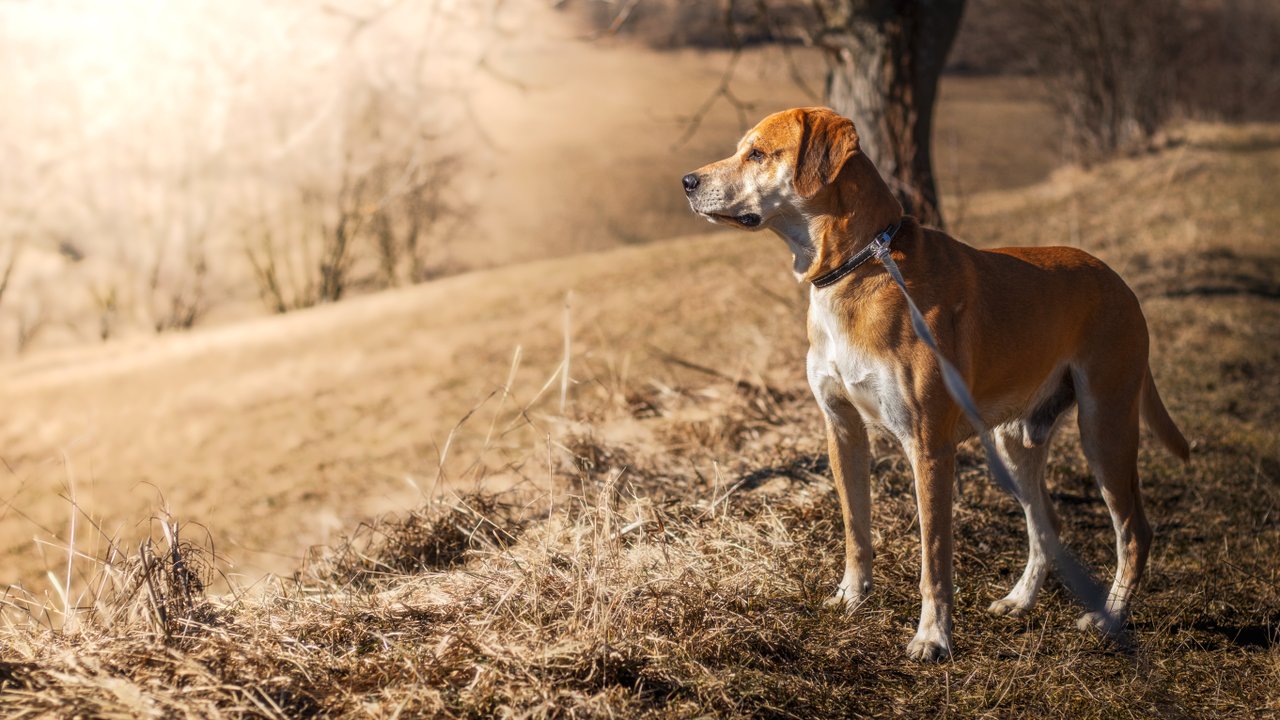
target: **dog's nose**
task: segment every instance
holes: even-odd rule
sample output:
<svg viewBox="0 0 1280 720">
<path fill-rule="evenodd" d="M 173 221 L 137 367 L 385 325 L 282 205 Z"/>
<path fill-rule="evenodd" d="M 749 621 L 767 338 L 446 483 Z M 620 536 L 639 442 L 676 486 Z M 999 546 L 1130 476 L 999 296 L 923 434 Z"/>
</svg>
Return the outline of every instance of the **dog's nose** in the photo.
<svg viewBox="0 0 1280 720">
<path fill-rule="evenodd" d="M 691 173 L 686 175 L 681 179 L 686 193 L 691 193 L 698 187 L 700 180 L 696 174 Z"/>
</svg>

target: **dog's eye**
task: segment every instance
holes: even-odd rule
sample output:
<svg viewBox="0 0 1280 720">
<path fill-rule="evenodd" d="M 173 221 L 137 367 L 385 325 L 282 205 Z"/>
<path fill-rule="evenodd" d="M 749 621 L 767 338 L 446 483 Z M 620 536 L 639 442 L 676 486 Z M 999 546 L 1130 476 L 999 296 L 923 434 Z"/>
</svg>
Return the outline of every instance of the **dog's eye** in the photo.
<svg viewBox="0 0 1280 720">
<path fill-rule="evenodd" d="M 759 162 L 763 160 L 765 156 L 764 152 L 758 148 L 756 149 L 752 149 L 747 156 L 747 159 L 751 161 Z"/>
</svg>

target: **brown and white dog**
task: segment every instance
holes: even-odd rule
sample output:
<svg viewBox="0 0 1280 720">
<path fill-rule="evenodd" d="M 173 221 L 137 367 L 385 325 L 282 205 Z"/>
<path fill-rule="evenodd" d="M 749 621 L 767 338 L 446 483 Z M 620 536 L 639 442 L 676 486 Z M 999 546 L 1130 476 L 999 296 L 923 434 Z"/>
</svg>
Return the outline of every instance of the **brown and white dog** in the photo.
<svg viewBox="0 0 1280 720">
<path fill-rule="evenodd" d="M 1029 557 L 1024 573 L 1006 597 L 989 606 L 994 614 L 1020 615 L 1031 608 L 1047 574 L 1046 539 L 1056 537 L 1058 521 L 1044 485 L 1044 468 L 1052 435 L 1065 411 L 1076 405 L 1083 451 L 1099 483 L 1116 531 L 1117 569 L 1106 608 L 1122 619 L 1145 565 L 1153 533 L 1141 507 L 1137 463 L 1140 416 L 1171 452 L 1186 460 L 1190 448 L 1161 402 L 1148 365 L 1148 329 L 1136 297 L 1116 273 L 1088 253 L 1064 246 L 977 250 L 907 216 L 870 160 L 861 152 L 853 122 L 825 108 L 806 108 L 771 114 L 745 135 L 732 156 L 699 169 L 682 179 L 692 210 L 714 222 L 749 230 L 768 228 L 784 238 L 794 255 L 794 272 L 802 282 L 830 276 L 887 227 L 901 222 L 890 249 L 942 350 L 966 378 L 1001 455 L 1017 482 L 1028 526 Z M 825 287 L 810 286 L 807 370 L 809 384 L 825 416 L 831 468 L 842 507 L 846 546 L 845 572 L 831 603 L 856 608 L 873 587 L 868 426 L 876 426 L 899 440 L 913 468 L 921 532 L 921 612 L 918 630 L 906 650 L 913 659 L 940 659 L 952 654 L 952 497 L 956 444 L 975 433 L 945 390 L 936 358 L 914 334 L 904 299 L 879 262 L 870 261 Z M 1085 628 L 1099 620 L 1087 614 L 1079 624 Z"/>
</svg>

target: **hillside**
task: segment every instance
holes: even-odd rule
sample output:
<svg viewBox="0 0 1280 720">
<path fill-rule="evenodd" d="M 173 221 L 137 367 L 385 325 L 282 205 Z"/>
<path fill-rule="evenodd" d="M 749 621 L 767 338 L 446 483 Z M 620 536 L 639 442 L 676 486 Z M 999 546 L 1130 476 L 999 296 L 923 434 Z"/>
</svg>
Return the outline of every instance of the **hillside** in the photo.
<svg viewBox="0 0 1280 720">
<path fill-rule="evenodd" d="M 1031 618 L 991 620 L 981 611 L 1021 566 L 1025 535 L 1012 502 L 986 481 L 980 457 L 968 451 L 959 473 L 957 661 L 922 669 L 900 655 L 914 617 L 917 545 L 909 478 L 896 448 L 879 443 L 873 471 L 878 593 L 862 614 L 848 617 L 823 609 L 840 553 L 837 509 L 825 469 L 816 413 L 803 382 L 803 297 L 788 275 L 784 248 L 770 236 L 722 232 L 461 276 L 290 315 L 177 336 L 42 355 L 0 367 L 0 441 L 8 475 L 0 524 L 4 561 L 18 581 L 65 569 L 70 493 L 103 533 L 80 518 L 76 549 L 92 558 L 108 556 L 104 534 L 120 541 L 109 571 L 85 558 L 74 562 L 71 599 L 9 591 L 7 616 L 19 624 L 0 639 L 0 707 L 58 714 L 345 715 L 701 715 L 1021 714 L 1239 716 L 1280 711 L 1280 574 L 1273 555 L 1280 542 L 1280 348 L 1280 209 L 1266 193 L 1280 168 L 1280 128 L 1193 127 L 1171 148 L 1086 171 L 1066 170 L 1035 186 L 947 198 L 955 233 L 976 245 L 1073 244 L 1110 262 L 1137 289 L 1152 328 L 1152 367 L 1171 412 L 1195 446 L 1195 461 L 1183 468 L 1146 442 L 1141 463 L 1157 543 L 1128 646 L 1075 632 L 1071 598 L 1054 586 Z M 1097 568 L 1110 565 L 1110 525 L 1071 432 L 1052 457 L 1049 485 L 1067 523 L 1066 540 Z M 266 581 L 238 594 L 203 593 L 191 572 L 201 566 L 247 576 L 302 568 L 292 581 Z M 189 542 L 170 553 L 152 516 L 161 496 Z M 63 608 L 96 600 L 72 633 L 59 633 Z M 150 533 L 161 552 L 139 566 L 136 539 Z M 567 336 L 571 382 L 559 406 Z M 307 545 L 333 544 L 302 562 Z M 360 520 L 395 511 L 371 527 Z"/>
<path fill-rule="evenodd" d="M 437 474 L 437 457 L 454 422 L 478 405 L 477 425 L 491 420 L 499 398 L 486 399 L 506 381 L 517 346 L 522 354 L 509 405 L 529 400 L 552 374 L 563 354 L 565 302 L 570 304 L 574 405 L 627 381 L 610 373 L 664 375 L 650 357 L 652 345 L 724 369 L 755 367 L 783 326 L 795 325 L 795 310 L 771 301 L 751 302 L 753 282 L 799 301 L 793 283 L 781 272 L 785 252 L 775 244 L 724 236 L 697 236 L 648 247 L 542 262 L 468 275 L 301 312 L 148 342 L 109 344 L 39 357 L 0 368 L 0 393 L 7 411 L 0 425 L 0 442 L 10 475 L 5 500 L 15 509 L 1 519 L 7 567 L 32 567 L 31 535 L 36 525 L 63 536 L 68 506 L 56 496 L 73 484 L 77 501 L 97 517 L 117 522 L 146 517 L 161 497 L 181 515 L 207 523 L 248 571 L 291 569 L 307 545 L 361 518 L 413 504 L 419 493 L 405 478 L 425 488 Z M 525 451 L 534 434 L 503 437 L 500 448 Z M 457 451 L 471 450 L 466 432 Z"/>
<path fill-rule="evenodd" d="M 74 10 L 44 5 L 0 4 L 0 132 L 14 139 L 0 185 L 0 274 L 15 268 L 0 297 L 0 359 L 124 337 L 230 324 L 271 312 L 254 265 L 273 266 L 285 305 L 313 300 L 307 287 L 335 212 L 362 206 L 349 252 L 344 297 L 425 278 L 638 244 L 704 230 L 694 224 L 674 183 L 697 162 L 725 153 L 752 117 L 818 100 L 793 79 L 792 62 L 811 87 L 821 83 L 826 64 L 817 52 L 761 45 L 734 57 L 728 50 L 657 50 L 617 38 L 586 38 L 587 29 L 545 3 L 494 3 L 492 18 L 480 4 L 397 3 L 352 37 L 351 18 L 320 4 L 222 2 L 216 12 L 202 6 L 122 2 Z M 1041 180 L 1061 160 L 1060 128 L 1037 81 L 1019 78 L 948 76 L 942 83 L 935 153 L 943 190 L 960 194 Z M 413 189 L 375 193 L 363 203 L 342 189 L 344 176 L 363 177 L 370 188 L 385 181 L 375 168 L 414 175 Z M 715 95 L 731 62 L 737 106 Z M 385 244 L 370 213 L 386 219 L 397 242 Z M 412 245 L 408 247 L 410 217 L 427 217 Z M 75 107 L 101 124 L 87 128 L 64 108 Z M 151 22 L 140 26 L 130 19 L 155 10 Z M 1016 143 L 1019 153 L 1000 152 L 999 143 Z M 406 58 L 417 56 L 424 78 Z M 75 161 L 61 159 L 70 142 Z M 95 142 L 72 140 L 89 131 Z M 411 195 L 417 211 L 403 211 Z"/>
</svg>

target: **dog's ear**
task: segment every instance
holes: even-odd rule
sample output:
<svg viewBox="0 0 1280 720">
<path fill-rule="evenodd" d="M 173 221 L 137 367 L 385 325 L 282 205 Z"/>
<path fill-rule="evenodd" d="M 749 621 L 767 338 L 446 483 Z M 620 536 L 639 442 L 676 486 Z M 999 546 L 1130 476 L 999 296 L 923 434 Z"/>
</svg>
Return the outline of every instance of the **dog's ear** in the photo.
<svg viewBox="0 0 1280 720">
<path fill-rule="evenodd" d="M 799 195 L 806 199 L 811 199 L 826 185 L 834 181 L 849 158 L 859 151 L 858 137 L 853 122 L 827 108 L 804 110 L 801 115 L 802 133 L 797 156 L 794 177 L 794 186 Z"/>
</svg>

